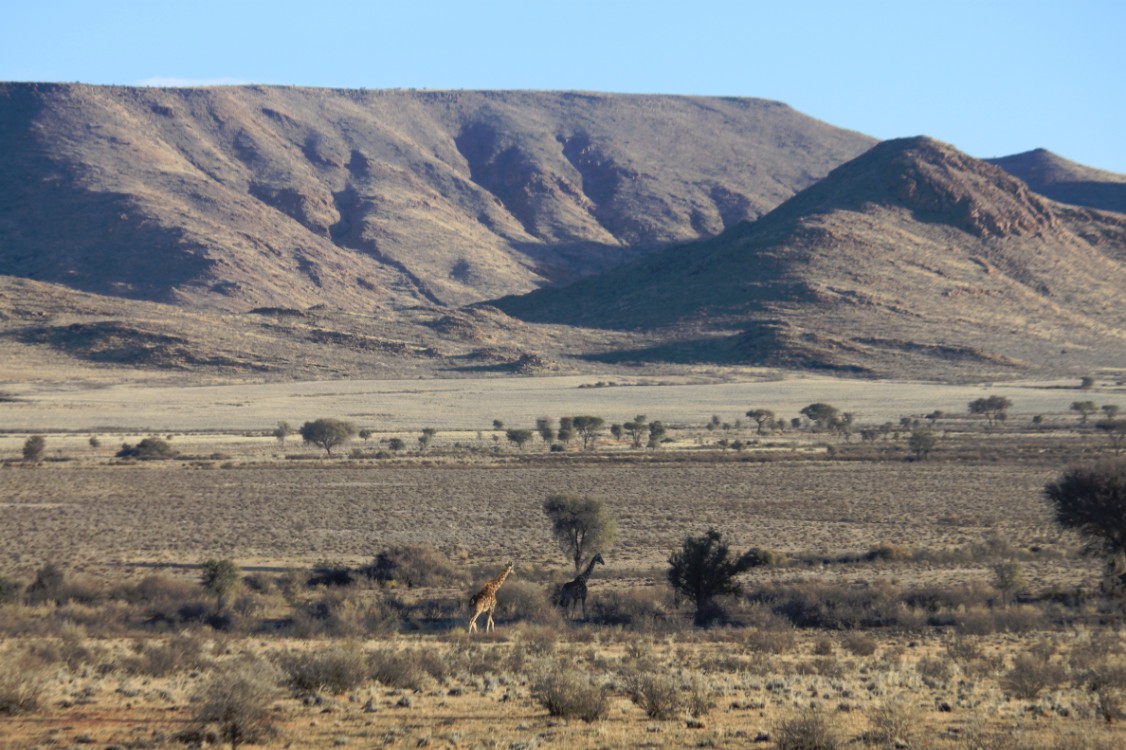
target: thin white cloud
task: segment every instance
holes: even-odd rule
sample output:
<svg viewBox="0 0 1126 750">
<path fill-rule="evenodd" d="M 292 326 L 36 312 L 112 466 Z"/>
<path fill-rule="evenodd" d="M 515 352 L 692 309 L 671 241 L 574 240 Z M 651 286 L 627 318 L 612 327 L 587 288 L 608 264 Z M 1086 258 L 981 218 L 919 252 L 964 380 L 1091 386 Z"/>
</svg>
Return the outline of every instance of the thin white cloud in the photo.
<svg viewBox="0 0 1126 750">
<path fill-rule="evenodd" d="M 251 81 L 227 77 L 207 79 L 196 79 L 176 77 L 164 77 L 158 76 L 144 79 L 138 82 L 137 86 L 169 88 L 193 88 L 217 86 L 247 85 Z"/>
</svg>

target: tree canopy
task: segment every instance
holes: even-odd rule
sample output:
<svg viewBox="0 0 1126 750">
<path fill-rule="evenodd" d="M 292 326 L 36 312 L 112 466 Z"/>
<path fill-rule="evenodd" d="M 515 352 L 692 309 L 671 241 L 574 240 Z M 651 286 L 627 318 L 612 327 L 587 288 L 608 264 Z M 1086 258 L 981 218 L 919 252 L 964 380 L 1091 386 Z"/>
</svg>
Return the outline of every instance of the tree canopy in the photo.
<svg viewBox="0 0 1126 750">
<path fill-rule="evenodd" d="M 1045 495 L 1053 508 L 1056 522 L 1064 528 L 1076 530 L 1087 539 L 1089 548 L 1102 551 L 1111 555 L 1126 554 L 1126 459 L 1116 459 L 1085 466 L 1069 468 L 1062 476 L 1045 487 Z"/>
<path fill-rule="evenodd" d="M 355 426 L 350 422 L 329 418 L 323 418 L 304 423 L 298 431 L 305 443 L 317 445 L 325 450 L 327 455 L 332 455 L 332 449 L 348 441 L 356 432 Z"/>
<path fill-rule="evenodd" d="M 996 395 L 985 397 L 977 399 L 969 403 L 968 410 L 970 414 L 986 416 L 991 427 L 997 421 L 1004 421 L 1006 417 L 1006 412 L 1012 406 L 1012 402 L 1008 398 Z"/>
<path fill-rule="evenodd" d="M 669 559 L 668 581 L 677 593 L 692 601 L 695 606 L 695 623 L 702 626 L 711 621 L 716 613 L 714 599 L 719 596 L 741 593 L 741 585 L 734 579 L 737 575 L 757 565 L 767 564 L 771 558 L 760 550 L 752 550 L 738 558 L 733 558 L 720 533 L 714 529 L 710 529 L 699 537 L 686 537 L 680 550 L 672 554 Z"/>
<path fill-rule="evenodd" d="M 554 494 L 545 499 L 543 510 L 552 523 L 552 535 L 572 562 L 577 573 L 596 554 L 609 551 L 618 540 L 618 528 L 616 520 L 605 507 L 601 500 L 568 494 Z"/>
</svg>

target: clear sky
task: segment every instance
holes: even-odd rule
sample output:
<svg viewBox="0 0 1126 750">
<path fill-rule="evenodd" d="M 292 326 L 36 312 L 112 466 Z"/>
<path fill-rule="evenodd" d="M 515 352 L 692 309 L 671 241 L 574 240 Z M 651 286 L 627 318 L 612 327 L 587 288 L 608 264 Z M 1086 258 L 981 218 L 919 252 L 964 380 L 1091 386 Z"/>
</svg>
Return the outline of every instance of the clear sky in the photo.
<svg viewBox="0 0 1126 750">
<path fill-rule="evenodd" d="M 131 85 L 258 83 L 325 87 L 576 90 L 760 97 L 781 101 L 820 120 L 881 138 L 926 134 L 948 142 L 976 157 L 1002 156 L 1042 147 L 1086 165 L 1126 174 L 1126 0 L 771 1 L 705 0 L 573 0 L 569 2 L 462 0 L 224 0 L 3 0 L 0 10 L 0 80 L 57 81 Z"/>
</svg>

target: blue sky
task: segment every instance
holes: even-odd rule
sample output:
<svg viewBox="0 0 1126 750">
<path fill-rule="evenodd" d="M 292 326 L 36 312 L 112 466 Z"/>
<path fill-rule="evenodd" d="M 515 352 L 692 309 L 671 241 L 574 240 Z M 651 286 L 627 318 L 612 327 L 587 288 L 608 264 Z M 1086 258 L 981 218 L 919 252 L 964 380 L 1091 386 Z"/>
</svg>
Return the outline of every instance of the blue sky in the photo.
<svg viewBox="0 0 1126 750">
<path fill-rule="evenodd" d="M 532 0 L 487 2 L 310 0 L 160 2 L 151 0 L 5 0 L 0 15 L 0 80 L 66 81 L 131 85 L 258 83 L 352 88 L 554 89 L 758 97 L 782 101 L 818 119 L 880 138 L 928 134 L 978 157 L 1002 156 L 1042 146 L 1080 163 L 1126 174 L 1126 1 L 1110 0 L 895 2 L 761 2 L 726 0 L 549 3 Z"/>
</svg>

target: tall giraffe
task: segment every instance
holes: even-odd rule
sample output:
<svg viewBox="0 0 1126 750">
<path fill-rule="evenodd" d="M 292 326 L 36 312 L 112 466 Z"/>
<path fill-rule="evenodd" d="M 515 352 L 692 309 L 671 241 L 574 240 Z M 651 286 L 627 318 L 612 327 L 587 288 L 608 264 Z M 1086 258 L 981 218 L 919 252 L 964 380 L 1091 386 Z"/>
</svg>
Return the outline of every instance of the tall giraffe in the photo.
<svg viewBox="0 0 1126 750">
<path fill-rule="evenodd" d="M 590 561 L 585 571 L 571 581 L 564 584 L 560 591 L 559 602 L 566 612 L 573 609 L 576 602 L 581 603 L 584 621 L 586 617 L 585 604 L 588 591 L 586 581 L 590 576 L 596 563 L 605 564 L 599 552 Z"/>
<path fill-rule="evenodd" d="M 514 564 L 510 561 L 504 570 L 493 579 L 485 584 L 483 588 L 469 600 L 475 611 L 469 623 L 469 633 L 477 631 L 476 621 L 481 613 L 487 613 L 486 632 L 494 629 L 493 613 L 497 607 L 496 592 L 508 576 L 514 569 Z"/>
</svg>

